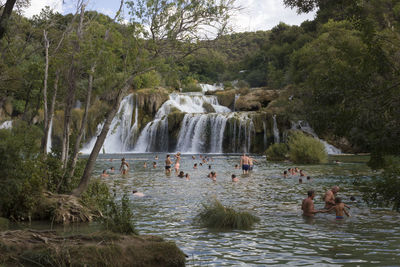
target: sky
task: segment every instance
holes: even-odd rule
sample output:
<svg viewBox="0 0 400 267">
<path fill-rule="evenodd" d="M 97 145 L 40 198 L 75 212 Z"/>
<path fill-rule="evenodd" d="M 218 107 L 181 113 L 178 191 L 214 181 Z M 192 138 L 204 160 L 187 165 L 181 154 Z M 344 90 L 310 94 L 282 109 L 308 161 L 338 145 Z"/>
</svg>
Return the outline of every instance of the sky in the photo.
<svg viewBox="0 0 400 267">
<path fill-rule="evenodd" d="M 315 13 L 305 14 L 298 15 L 294 9 L 286 8 L 283 4 L 283 0 L 236 0 L 236 4 L 242 8 L 240 12 L 232 19 L 232 26 L 235 32 L 265 30 L 269 30 L 281 22 L 291 25 L 299 25 L 306 20 L 313 20 Z M 30 17 L 33 15 L 40 13 L 41 9 L 47 5 L 59 12 L 64 14 L 74 12 L 74 0 L 64 0 L 64 5 L 62 0 L 31 0 L 31 5 L 25 12 L 25 16 Z M 113 17 L 117 9 L 119 8 L 120 0 L 90 0 L 88 5 L 87 10 L 97 10 L 97 11 Z"/>
</svg>

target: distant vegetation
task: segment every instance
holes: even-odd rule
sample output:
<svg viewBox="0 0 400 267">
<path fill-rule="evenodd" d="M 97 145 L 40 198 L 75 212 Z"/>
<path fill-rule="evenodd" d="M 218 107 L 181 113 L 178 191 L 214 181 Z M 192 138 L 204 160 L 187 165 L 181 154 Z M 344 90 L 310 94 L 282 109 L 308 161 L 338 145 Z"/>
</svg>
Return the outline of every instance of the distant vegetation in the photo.
<svg viewBox="0 0 400 267">
<path fill-rule="evenodd" d="M 290 134 L 288 143 L 289 149 L 289 158 L 292 162 L 297 163 L 308 164 L 312 164 L 327 163 L 328 156 L 324 146 L 320 141 L 315 138 L 306 135 L 300 131 L 295 131 Z"/>
<path fill-rule="evenodd" d="M 282 161 L 288 158 L 288 148 L 287 144 L 283 143 L 276 143 L 278 144 L 273 144 L 269 146 L 265 153 L 266 153 L 266 157 L 268 161 Z"/>
</svg>

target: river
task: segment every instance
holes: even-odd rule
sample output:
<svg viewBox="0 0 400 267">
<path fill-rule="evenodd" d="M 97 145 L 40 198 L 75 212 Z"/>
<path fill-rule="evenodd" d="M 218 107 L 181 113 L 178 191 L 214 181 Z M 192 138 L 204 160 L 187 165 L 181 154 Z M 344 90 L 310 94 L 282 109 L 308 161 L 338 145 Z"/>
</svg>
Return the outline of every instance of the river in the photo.
<svg viewBox="0 0 400 267">
<path fill-rule="evenodd" d="M 189 182 L 174 175 L 166 176 L 164 172 L 164 164 L 165 154 L 159 154 L 159 160 L 154 160 L 156 153 L 145 154 L 103 155 L 97 161 L 95 176 L 99 176 L 102 170 L 114 166 L 118 171 L 121 156 L 125 156 L 128 162 L 133 168 L 125 178 L 117 174 L 104 179 L 118 193 L 135 189 L 146 194 L 143 198 L 131 196 L 136 226 L 141 234 L 149 234 L 160 235 L 169 240 L 173 240 L 189 256 L 187 265 L 211 265 L 226 266 L 249 265 L 326 265 L 400 265 L 400 214 L 387 209 L 372 209 L 366 206 L 359 192 L 353 184 L 355 179 L 368 179 L 373 173 L 366 165 L 363 157 L 339 157 L 341 164 L 333 164 L 298 166 L 287 163 L 267 163 L 264 157 L 254 157 L 257 161 L 254 171 L 248 176 L 240 176 L 240 171 L 233 168 L 239 159 L 239 155 L 212 155 L 211 169 L 217 172 L 217 183 L 205 177 L 210 171 L 207 165 L 199 166 L 198 170 L 193 170 L 193 164 L 200 162 L 198 156 L 194 161 L 190 155 L 183 155 L 180 169 L 191 174 Z M 216 197 L 225 205 L 248 211 L 260 217 L 261 221 L 250 230 L 242 230 L 218 232 L 202 228 L 193 221 L 203 204 Z M 334 214 L 318 214 L 313 220 L 305 220 L 301 215 L 300 205 L 310 188 L 316 191 L 315 205 L 317 209 L 323 208 L 323 193 L 333 185 L 339 185 L 341 189 L 338 195 L 342 197 L 343 202 L 351 206 L 350 217 L 342 221 L 336 221 Z M 298 167 L 311 176 L 311 181 L 299 184 L 297 176 L 284 179 L 281 174 L 287 167 Z M 237 174 L 240 180 L 238 183 L 231 183 L 231 173 Z M 157 169 L 152 168 L 152 161 L 157 161 Z M 144 162 L 148 164 L 147 168 L 142 167 Z M 351 195 L 355 197 L 355 201 L 350 200 Z"/>
</svg>

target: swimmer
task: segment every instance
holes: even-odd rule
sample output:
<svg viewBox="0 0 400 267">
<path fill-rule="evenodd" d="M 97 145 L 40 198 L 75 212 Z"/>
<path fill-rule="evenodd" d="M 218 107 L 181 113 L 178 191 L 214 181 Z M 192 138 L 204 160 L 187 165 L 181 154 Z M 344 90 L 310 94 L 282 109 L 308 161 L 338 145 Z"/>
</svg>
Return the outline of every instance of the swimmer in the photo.
<svg viewBox="0 0 400 267">
<path fill-rule="evenodd" d="M 189 173 L 186 173 L 185 176 L 186 180 L 190 180 L 190 177 Z"/>
<path fill-rule="evenodd" d="M 300 175 L 301 177 L 306 176 L 304 172 L 302 171 L 304 170 L 300 170 Z"/>
<path fill-rule="evenodd" d="M 346 214 L 347 217 L 351 217 L 350 216 L 347 210 L 345 209 L 346 205 L 343 203 L 342 202 L 340 197 L 336 197 L 335 200 L 335 206 L 333 206 L 325 212 L 331 212 L 329 211 L 335 210 L 336 214 L 336 218 L 337 220 L 341 220 L 344 219 L 343 213 Z"/>
<path fill-rule="evenodd" d="M 170 158 L 170 155 L 166 155 L 165 166 L 165 170 L 166 174 L 170 174 L 171 172 L 171 164 L 173 163 Z"/>
<path fill-rule="evenodd" d="M 303 182 L 302 178 L 299 178 L 299 184 L 302 184 Z"/>
<path fill-rule="evenodd" d="M 232 182 L 238 182 L 239 180 L 234 173 L 233 175 L 232 173 L 231 179 L 232 177 Z"/>
<path fill-rule="evenodd" d="M 109 174 L 107 174 L 106 170 L 103 170 L 103 171 L 101 175 L 102 179 L 103 178 L 109 177 Z"/>
<path fill-rule="evenodd" d="M 328 210 L 333 206 L 335 206 L 335 199 L 336 195 L 339 191 L 339 187 L 337 186 L 333 186 L 331 190 L 328 190 L 325 194 L 324 198 L 325 204 L 325 209 L 329 209 Z"/>
<path fill-rule="evenodd" d="M 175 156 L 176 159 L 174 168 L 176 173 L 178 173 L 180 167 L 180 163 L 181 155 L 180 157 L 181 153 L 179 151 Z"/>
<path fill-rule="evenodd" d="M 210 178 L 214 181 L 216 181 L 217 176 L 216 172 L 212 172 L 212 177 Z"/>
<path fill-rule="evenodd" d="M 309 176 L 308 175 L 306 179 L 308 180 L 306 181 L 311 181 L 311 177 Z"/>
<path fill-rule="evenodd" d="M 234 168 L 237 169 L 239 169 L 239 165 L 237 163 Z"/>
<path fill-rule="evenodd" d="M 195 160 L 197 158 L 193 155 L 192 154 L 192 159 Z"/>
<path fill-rule="evenodd" d="M 283 173 L 283 177 L 285 178 L 289 177 L 288 176 L 286 169 Z"/>
<path fill-rule="evenodd" d="M 120 171 L 123 175 L 127 174 L 127 173 L 129 170 L 129 165 L 125 160 L 125 158 L 122 158 L 121 161 Z"/>
<path fill-rule="evenodd" d="M 139 192 L 135 190 L 132 191 L 132 192 L 134 196 L 140 197 L 144 197 L 146 195 L 141 192 Z"/>
<path fill-rule="evenodd" d="M 113 160 L 114 159 L 110 158 L 109 161 L 112 162 Z"/>
<path fill-rule="evenodd" d="M 193 167 L 193 169 L 197 169 L 197 163 L 195 163 Z"/>
<path fill-rule="evenodd" d="M 115 173 L 115 168 L 113 167 L 112 166 L 109 170 L 110 173 L 113 174 Z"/>
<path fill-rule="evenodd" d="M 155 162 L 153 162 L 153 168 L 156 168 L 157 167 L 157 163 Z"/>
<path fill-rule="evenodd" d="M 294 171 L 296 174 L 299 173 L 299 168 L 297 167 L 295 167 Z"/>
<path fill-rule="evenodd" d="M 159 158 L 157 154 L 155 157 L 155 160 L 158 160 Z"/>
<path fill-rule="evenodd" d="M 334 163 L 336 164 L 340 164 L 342 163 L 338 160 L 335 160 Z"/>
<path fill-rule="evenodd" d="M 313 200 L 315 196 L 315 192 L 312 190 L 307 191 L 308 197 L 302 201 L 302 204 L 303 216 L 310 217 L 315 217 L 313 216 L 317 213 L 323 212 L 324 211 L 316 210 L 314 208 L 314 204 Z"/>
<path fill-rule="evenodd" d="M 256 160 L 250 157 L 248 157 L 249 159 L 249 170 L 252 171 L 254 166 L 253 162 L 258 163 Z"/>
<path fill-rule="evenodd" d="M 203 165 L 200 161 L 199 166 L 203 166 Z"/>
<path fill-rule="evenodd" d="M 241 157 L 240 164 L 242 167 L 243 174 L 248 174 L 250 166 L 249 163 L 249 158 L 244 152 L 243 155 Z"/>
<path fill-rule="evenodd" d="M 146 168 L 147 168 L 147 162 L 144 162 L 144 163 L 143 167 Z"/>
<path fill-rule="evenodd" d="M 213 172 L 210 172 L 207 176 L 207 178 L 212 178 L 213 174 Z"/>
<path fill-rule="evenodd" d="M 355 201 L 357 199 L 353 196 L 351 196 L 350 199 L 351 201 Z"/>
<path fill-rule="evenodd" d="M 209 164 L 208 169 L 211 169 L 213 167 L 210 165 Z"/>
<path fill-rule="evenodd" d="M 182 178 L 186 177 L 185 176 L 184 172 L 182 171 L 180 171 L 178 175 L 177 176 L 177 177 Z"/>
</svg>

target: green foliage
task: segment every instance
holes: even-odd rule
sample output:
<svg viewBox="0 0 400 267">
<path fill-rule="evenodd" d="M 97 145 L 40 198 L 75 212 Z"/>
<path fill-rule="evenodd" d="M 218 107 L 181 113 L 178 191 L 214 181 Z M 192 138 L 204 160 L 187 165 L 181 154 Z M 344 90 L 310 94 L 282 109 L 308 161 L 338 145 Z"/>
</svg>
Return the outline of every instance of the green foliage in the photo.
<svg viewBox="0 0 400 267">
<path fill-rule="evenodd" d="M 149 88 L 153 88 L 160 85 L 161 79 L 160 75 L 155 71 L 151 71 L 146 73 L 135 77 L 133 83 L 134 88 L 136 89 Z"/>
<path fill-rule="evenodd" d="M 373 177 L 372 180 L 364 183 L 360 188 L 363 193 L 363 197 L 366 202 L 372 206 L 385 207 L 390 207 L 394 210 L 400 212 L 400 174 L 399 160 L 397 157 L 397 162 L 393 165 L 387 167 L 384 172 L 382 176 Z"/>
<path fill-rule="evenodd" d="M 16 218 L 26 218 L 33 209 L 40 201 L 41 197 L 41 193 L 45 188 L 45 179 L 41 170 L 43 165 L 37 157 L 40 145 L 40 138 L 41 132 L 36 126 L 29 126 L 25 123 L 20 121 L 15 121 L 11 130 L 0 130 L 0 213 L 6 217 L 13 216 Z"/>
<path fill-rule="evenodd" d="M 289 159 L 295 163 L 307 164 L 311 164 L 326 163 L 327 161 L 327 153 L 322 143 L 316 139 L 312 137 L 308 136 L 303 133 L 299 131 L 293 131 L 289 137 L 288 145 L 289 147 Z"/>
<path fill-rule="evenodd" d="M 198 214 L 196 219 L 204 226 L 210 228 L 221 230 L 238 229 L 250 229 L 254 223 L 259 222 L 259 218 L 247 212 L 237 211 L 232 208 L 226 207 L 222 205 L 222 203 L 215 199 L 211 204 L 203 204 L 203 210 Z"/>
<path fill-rule="evenodd" d="M 130 201 L 126 192 L 120 200 L 116 200 L 115 196 L 108 201 L 106 208 L 104 212 L 104 218 L 102 223 L 105 229 L 109 230 L 116 233 L 129 234 L 137 234 L 136 230 L 133 223 L 133 214 L 130 205 Z"/>
<path fill-rule="evenodd" d="M 182 83 L 182 92 L 202 92 L 202 91 L 201 87 L 200 87 L 195 79 L 189 76 L 185 78 Z"/>
<path fill-rule="evenodd" d="M 86 190 L 82 195 L 81 198 L 82 202 L 85 206 L 90 208 L 93 210 L 97 210 L 103 213 L 107 213 L 110 203 L 110 201 L 113 201 L 112 195 L 110 194 L 109 187 L 103 182 L 99 179 L 93 179 L 89 184 Z"/>
<path fill-rule="evenodd" d="M 288 153 L 288 146 L 284 143 L 279 143 L 277 144 L 273 144 L 269 146 L 265 153 L 266 155 L 267 160 L 274 161 L 282 161 L 286 159 L 287 159 Z"/>
</svg>

